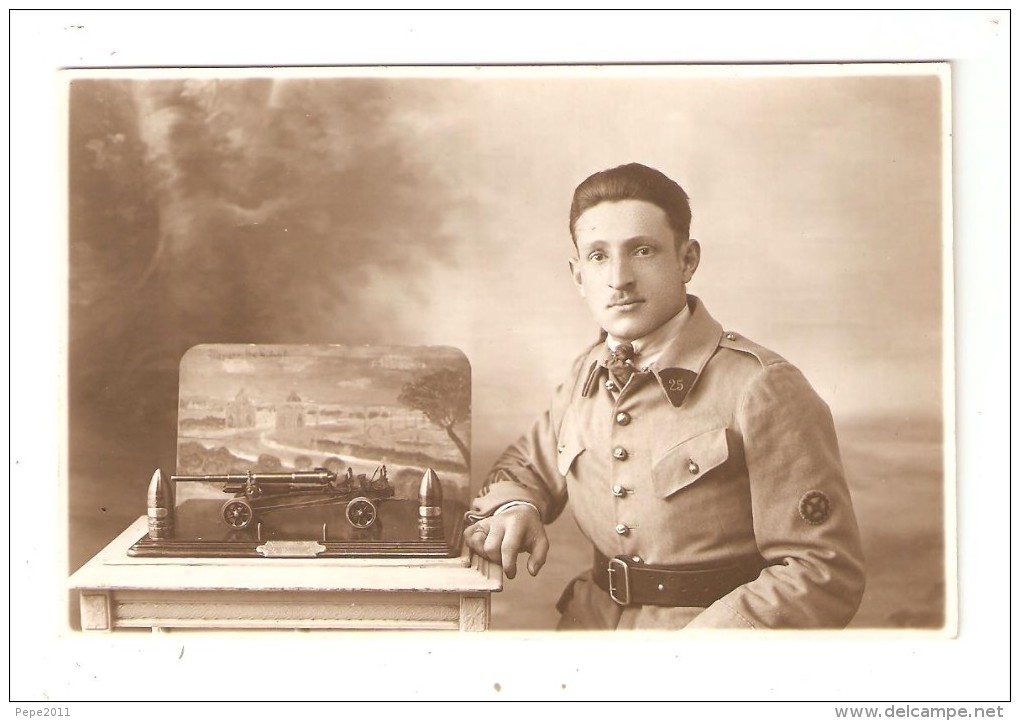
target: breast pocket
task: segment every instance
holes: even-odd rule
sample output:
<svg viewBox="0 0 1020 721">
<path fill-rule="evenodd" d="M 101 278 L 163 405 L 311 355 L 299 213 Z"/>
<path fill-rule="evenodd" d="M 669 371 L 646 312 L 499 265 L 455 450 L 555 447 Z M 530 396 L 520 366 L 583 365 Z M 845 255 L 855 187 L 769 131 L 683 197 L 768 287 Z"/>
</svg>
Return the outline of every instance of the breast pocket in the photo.
<svg viewBox="0 0 1020 721">
<path fill-rule="evenodd" d="M 585 448 L 577 423 L 572 415 L 568 414 L 564 419 L 560 429 L 557 448 L 557 467 L 560 474 L 566 478 L 579 455 L 584 452 Z"/>
<path fill-rule="evenodd" d="M 666 498 L 695 483 L 723 464 L 729 458 L 729 451 L 726 428 L 717 428 L 696 435 L 670 448 L 653 462 L 652 481 L 657 495 L 662 498 Z"/>
</svg>

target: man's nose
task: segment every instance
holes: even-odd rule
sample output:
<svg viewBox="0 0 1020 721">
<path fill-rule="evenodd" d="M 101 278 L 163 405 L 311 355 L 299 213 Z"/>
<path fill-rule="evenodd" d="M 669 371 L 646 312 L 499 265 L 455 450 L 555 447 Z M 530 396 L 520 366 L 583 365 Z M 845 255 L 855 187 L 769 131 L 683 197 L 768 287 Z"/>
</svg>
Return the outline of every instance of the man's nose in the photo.
<svg viewBox="0 0 1020 721">
<path fill-rule="evenodd" d="M 610 261 L 609 276 L 609 286 L 615 289 L 623 289 L 633 284 L 634 279 L 630 262 L 628 258 L 616 258 Z"/>
</svg>

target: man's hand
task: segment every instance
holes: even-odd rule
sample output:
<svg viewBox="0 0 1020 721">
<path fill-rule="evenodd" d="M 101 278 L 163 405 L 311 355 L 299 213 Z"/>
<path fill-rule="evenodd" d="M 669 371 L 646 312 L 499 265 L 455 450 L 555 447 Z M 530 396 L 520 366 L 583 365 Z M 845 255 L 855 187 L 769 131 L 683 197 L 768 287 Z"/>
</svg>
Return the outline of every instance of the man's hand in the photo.
<svg viewBox="0 0 1020 721">
<path fill-rule="evenodd" d="M 541 519 L 534 506 L 520 505 L 479 521 L 465 529 L 464 537 L 469 549 L 493 562 L 501 564 L 507 579 L 513 579 L 516 575 L 518 554 L 525 551 L 529 552 L 528 571 L 534 577 L 545 563 L 549 547 L 549 542 Z"/>
</svg>

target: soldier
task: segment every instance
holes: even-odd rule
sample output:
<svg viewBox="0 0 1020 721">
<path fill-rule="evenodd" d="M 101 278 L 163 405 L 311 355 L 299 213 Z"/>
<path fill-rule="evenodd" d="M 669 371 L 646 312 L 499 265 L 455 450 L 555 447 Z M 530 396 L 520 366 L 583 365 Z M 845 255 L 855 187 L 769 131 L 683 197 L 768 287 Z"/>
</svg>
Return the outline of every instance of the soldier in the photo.
<svg viewBox="0 0 1020 721">
<path fill-rule="evenodd" d="M 857 610 L 865 584 L 859 535 L 829 410 L 796 367 L 736 332 L 725 332 L 686 287 L 700 263 L 700 245 L 689 236 L 691 213 L 686 192 L 666 175 L 638 163 L 593 174 L 575 190 L 569 225 L 576 253 L 569 263 L 574 282 L 603 331 L 600 341 L 579 356 L 546 414 L 498 459 L 470 513 L 465 542 L 515 577 L 518 553 L 529 552 L 528 571 L 535 576 L 544 564 L 549 545 L 543 525 L 556 519 L 569 499 L 579 527 L 593 547 L 594 565 L 571 582 L 558 602 L 561 629 L 674 628 L 816 628 L 845 626 Z"/>
</svg>

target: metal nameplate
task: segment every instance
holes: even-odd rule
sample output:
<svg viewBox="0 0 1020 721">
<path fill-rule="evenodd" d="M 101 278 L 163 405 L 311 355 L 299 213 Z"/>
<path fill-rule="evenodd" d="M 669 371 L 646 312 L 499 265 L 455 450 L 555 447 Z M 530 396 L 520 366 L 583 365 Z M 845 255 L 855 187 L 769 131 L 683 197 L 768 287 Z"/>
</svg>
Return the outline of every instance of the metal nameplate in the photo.
<svg viewBox="0 0 1020 721">
<path fill-rule="evenodd" d="M 256 547 L 256 551 L 261 555 L 268 558 L 279 557 L 315 557 L 326 550 L 325 546 L 316 541 L 268 541 Z"/>
</svg>

